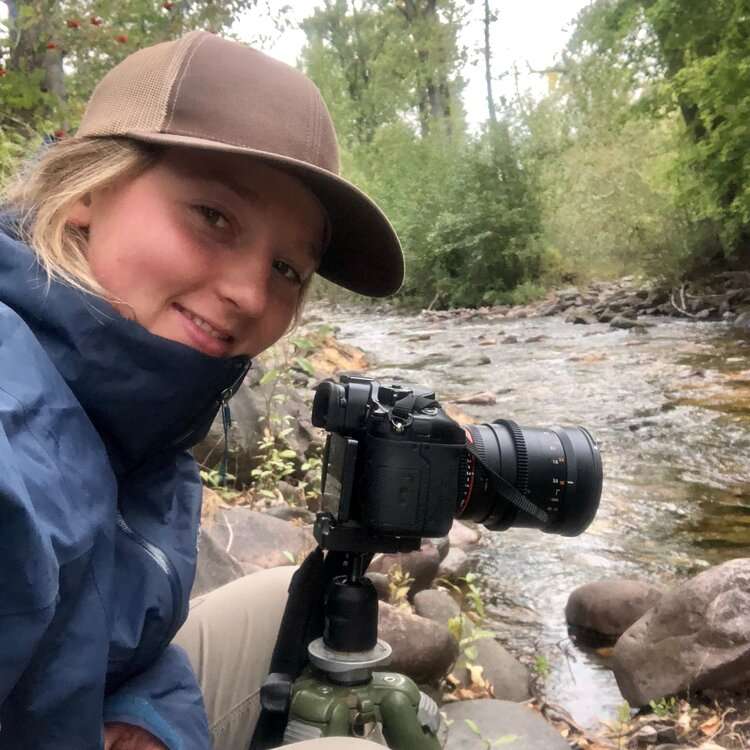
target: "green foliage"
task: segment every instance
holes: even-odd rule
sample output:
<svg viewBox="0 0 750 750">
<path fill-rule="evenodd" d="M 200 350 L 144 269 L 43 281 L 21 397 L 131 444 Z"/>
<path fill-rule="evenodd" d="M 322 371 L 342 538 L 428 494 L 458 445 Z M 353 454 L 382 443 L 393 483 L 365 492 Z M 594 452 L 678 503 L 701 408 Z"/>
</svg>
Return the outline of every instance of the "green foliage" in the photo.
<svg viewBox="0 0 750 750">
<path fill-rule="evenodd" d="M 514 287 L 537 278 L 541 265 L 541 251 L 535 239 L 539 229 L 540 213 L 508 129 L 502 126 L 477 138 L 451 139 L 439 132 L 422 139 L 402 124 L 381 130 L 368 152 L 360 154 L 359 165 L 364 185 L 384 208 L 400 235 L 407 259 L 407 278 L 402 294 L 409 302 L 420 305 L 469 306 L 507 302 Z"/>
<path fill-rule="evenodd" d="M 679 707 L 676 698 L 672 697 L 665 697 L 655 701 L 653 700 L 649 702 L 649 706 L 655 715 L 662 718 L 675 717 L 679 712 Z"/>
<path fill-rule="evenodd" d="M 547 657 L 543 654 L 537 654 L 532 665 L 532 670 L 535 676 L 542 680 L 546 679 L 551 674 L 551 666 Z"/>
<path fill-rule="evenodd" d="M 679 0 L 598 0 L 580 18 L 572 51 L 589 64 L 604 57 L 624 82 L 631 112 L 647 114 L 646 128 L 658 131 L 662 120 L 675 135 L 667 180 L 672 190 L 671 198 L 691 231 L 698 237 L 687 250 L 687 257 L 698 260 L 715 252 L 715 235 L 719 234 L 725 253 L 730 254 L 746 250 L 750 220 L 750 190 L 748 180 L 750 165 L 750 129 L 747 124 L 750 111 L 750 21 L 745 0 L 710 0 L 686 3 Z M 682 258 L 667 257 L 667 263 L 676 266 L 686 258 L 683 252 Z"/>
<path fill-rule="evenodd" d="M 256 6 L 257 0 L 231 0 L 219 3 L 209 0 L 161 2 L 153 0 L 70 0 L 55 3 L 50 0 L 28 0 L 6 3 L 10 12 L 5 20 L 0 22 L 0 49 L 10 50 L 0 61 L 0 130 L 21 129 L 44 133 L 71 130 L 77 125 L 86 102 L 96 84 L 106 72 L 132 52 L 146 46 L 178 37 L 195 28 L 224 33 L 241 14 Z"/>
<path fill-rule="evenodd" d="M 517 735 L 503 735 L 494 739 L 489 739 L 484 736 L 480 727 L 474 720 L 466 718 L 464 722 L 471 732 L 476 735 L 481 742 L 483 748 L 489 750 L 496 747 L 505 746 L 514 743 L 521 738 Z"/>
</svg>

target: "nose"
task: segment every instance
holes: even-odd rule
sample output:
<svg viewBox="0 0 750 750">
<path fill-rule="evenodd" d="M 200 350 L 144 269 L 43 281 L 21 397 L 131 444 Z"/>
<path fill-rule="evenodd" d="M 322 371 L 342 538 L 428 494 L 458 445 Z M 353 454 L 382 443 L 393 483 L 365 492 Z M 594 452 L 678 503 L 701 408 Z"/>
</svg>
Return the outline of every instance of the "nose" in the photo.
<svg viewBox="0 0 750 750">
<path fill-rule="evenodd" d="M 248 317 L 260 317 L 269 304 L 272 267 L 266 253 L 256 251 L 247 253 L 239 252 L 228 256 L 222 264 L 216 287 L 218 296 L 238 313 Z"/>
</svg>

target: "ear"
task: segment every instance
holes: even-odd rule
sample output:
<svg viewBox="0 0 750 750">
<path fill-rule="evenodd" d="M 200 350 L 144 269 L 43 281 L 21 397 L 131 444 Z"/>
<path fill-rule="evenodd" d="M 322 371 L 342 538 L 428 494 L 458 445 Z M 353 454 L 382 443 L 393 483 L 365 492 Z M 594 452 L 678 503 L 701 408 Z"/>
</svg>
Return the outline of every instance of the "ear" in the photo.
<svg viewBox="0 0 750 750">
<path fill-rule="evenodd" d="M 67 217 L 67 223 L 71 224 L 80 228 L 88 228 L 91 222 L 91 216 L 92 212 L 91 207 L 92 203 L 91 199 L 91 195 L 88 193 L 77 201 L 70 210 Z"/>
</svg>

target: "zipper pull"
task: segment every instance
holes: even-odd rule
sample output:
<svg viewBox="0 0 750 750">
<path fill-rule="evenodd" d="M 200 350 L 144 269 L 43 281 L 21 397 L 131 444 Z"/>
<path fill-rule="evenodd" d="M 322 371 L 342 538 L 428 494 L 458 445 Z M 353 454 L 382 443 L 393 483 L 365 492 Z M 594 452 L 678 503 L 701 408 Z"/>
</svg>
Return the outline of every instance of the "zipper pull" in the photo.
<svg viewBox="0 0 750 750">
<path fill-rule="evenodd" d="M 223 456 L 221 462 L 219 480 L 222 487 L 226 487 L 226 478 L 228 465 L 229 453 L 228 438 L 230 429 L 232 424 L 230 407 L 229 406 L 229 401 L 233 394 L 233 389 L 230 387 L 221 392 L 221 404 L 224 444 Z"/>
</svg>

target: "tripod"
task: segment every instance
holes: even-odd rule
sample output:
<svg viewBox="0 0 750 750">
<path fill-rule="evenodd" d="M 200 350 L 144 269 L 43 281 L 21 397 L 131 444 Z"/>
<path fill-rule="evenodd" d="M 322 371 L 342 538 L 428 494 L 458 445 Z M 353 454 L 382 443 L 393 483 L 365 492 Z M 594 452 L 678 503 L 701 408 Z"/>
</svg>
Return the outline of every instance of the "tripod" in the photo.
<svg viewBox="0 0 750 750">
<path fill-rule="evenodd" d="M 419 539 L 374 538 L 363 534 L 361 527 L 337 524 L 330 514 L 320 513 L 315 523 L 315 536 L 322 548 L 344 552 L 346 574 L 333 578 L 325 595 L 323 636 L 311 642 L 308 648 L 310 665 L 291 686 L 275 692 L 269 684 L 262 698 L 265 708 L 277 711 L 289 710 L 283 744 L 329 736 L 347 736 L 362 737 L 397 750 L 440 750 L 437 734 L 440 722 L 438 707 L 410 678 L 397 673 L 374 671 L 390 660 L 391 646 L 377 638 L 378 598 L 373 584 L 364 574 L 372 552 L 409 551 L 419 547 Z"/>
</svg>

